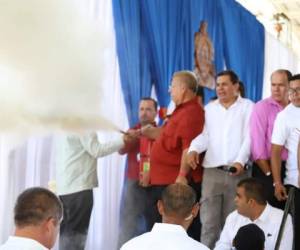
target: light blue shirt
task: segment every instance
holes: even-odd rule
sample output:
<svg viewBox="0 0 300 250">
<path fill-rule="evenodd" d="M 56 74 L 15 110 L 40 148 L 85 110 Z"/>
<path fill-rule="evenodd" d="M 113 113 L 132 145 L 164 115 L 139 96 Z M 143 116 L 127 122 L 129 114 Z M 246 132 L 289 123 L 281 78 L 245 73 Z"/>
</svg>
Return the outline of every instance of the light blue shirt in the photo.
<svg viewBox="0 0 300 250">
<path fill-rule="evenodd" d="M 96 133 L 88 133 L 90 134 L 78 135 L 70 135 L 64 136 L 60 139 L 58 147 L 58 153 L 59 157 L 56 172 L 57 177 L 56 179 L 57 191 L 58 195 L 64 195 L 91 189 L 98 186 L 97 169 L 97 158 L 105 156 L 117 151 L 125 145 L 121 136 L 117 139 L 106 143 L 100 143 Z"/>
</svg>

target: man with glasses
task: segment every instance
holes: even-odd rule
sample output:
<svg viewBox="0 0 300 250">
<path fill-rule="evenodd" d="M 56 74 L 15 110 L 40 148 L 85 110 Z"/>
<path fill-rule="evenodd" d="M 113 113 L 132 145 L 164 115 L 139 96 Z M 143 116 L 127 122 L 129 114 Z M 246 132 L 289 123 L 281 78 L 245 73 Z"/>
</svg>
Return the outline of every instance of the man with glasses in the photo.
<svg viewBox="0 0 300 250">
<path fill-rule="evenodd" d="M 268 201 L 272 206 L 283 209 L 284 207 L 284 202 L 280 202 L 275 198 L 271 168 L 271 138 L 274 124 L 277 114 L 285 108 L 289 103 L 288 99 L 289 79 L 292 75 L 288 70 L 280 69 L 272 73 L 271 78 L 271 96 L 256 103 L 253 109 L 250 120 L 251 151 L 251 153 L 253 162 L 252 175 L 264 182 L 267 192 L 267 197 Z M 285 162 L 287 158 L 287 152 L 284 148 L 281 155 L 281 160 L 282 168 L 285 168 Z"/>
<path fill-rule="evenodd" d="M 14 219 L 16 228 L 15 231 L 14 236 L 10 236 L 6 243 L 0 246 L 0 250 L 16 250 L 20 249 L 25 250 L 49 250 L 54 246 L 59 230 L 60 223 L 62 219 L 63 211 L 62 205 L 58 197 L 50 191 L 46 189 L 37 187 L 26 190 L 19 195 L 14 210 Z"/>
<path fill-rule="evenodd" d="M 295 200 L 294 198 L 295 206 L 294 222 L 295 228 L 295 235 L 300 235 L 300 199 L 299 170 L 297 157 L 300 133 L 300 74 L 297 74 L 289 79 L 289 98 L 291 102 L 284 110 L 277 115 L 272 136 L 272 156 L 271 161 L 273 180 L 273 184 L 275 188 L 275 197 L 280 201 L 286 200 L 287 196 L 287 192 L 291 187 L 295 187 Z M 281 180 L 281 154 L 284 146 L 288 151 L 288 156 L 286 166 L 286 174 L 283 184 Z M 295 249 L 300 249 L 300 238 L 295 236 Z"/>
</svg>

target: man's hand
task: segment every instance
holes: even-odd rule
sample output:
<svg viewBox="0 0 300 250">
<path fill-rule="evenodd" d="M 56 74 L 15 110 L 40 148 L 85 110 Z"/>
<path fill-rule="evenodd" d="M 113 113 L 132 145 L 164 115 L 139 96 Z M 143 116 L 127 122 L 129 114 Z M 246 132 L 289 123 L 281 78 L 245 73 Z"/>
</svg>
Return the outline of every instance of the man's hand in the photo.
<svg viewBox="0 0 300 250">
<path fill-rule="evenodd" d="M 244 167 L 239 163 L 237 162 L 233 164 L 233 168 L 234 167 L 236 168 L 236 172 L 234 173 L 230 173 L 231 176 L 238 176 L 244 173 L 245 169 L 244 171 Z"/>
<path fill-rule="evenodd" d="M 277 199 L 277 200 L 282 201 L 286 200 L 287 198 L 287 193 L 286 189 L 282 183 L 275 183 L 275 190 L 274 194 Z"/>
<path fill-rule="evenodd" d="M 175 183 L 186 184 L 187 186 L 188 183 L 187 178 L 183 176 L 179 175 L 178 175 L 176 179 Z"/>
<path fill-rule="evenodd" d="M 139 137 L 140 132 L 137 130 L 133 130 L 132 129 L 128 130 L 123 136 L 123 139 L 125 144 L 129 144 L 136 143 Z"/>
<path fill-rule="evenodd" d="M 189 166 L 193 169 L 196 169 L 199 163 L 199 156 L 197 152 L 195 151 L 190 151 L 192 152 L 188 153 L 187 158 L 187 162 Z"/>
</svg>

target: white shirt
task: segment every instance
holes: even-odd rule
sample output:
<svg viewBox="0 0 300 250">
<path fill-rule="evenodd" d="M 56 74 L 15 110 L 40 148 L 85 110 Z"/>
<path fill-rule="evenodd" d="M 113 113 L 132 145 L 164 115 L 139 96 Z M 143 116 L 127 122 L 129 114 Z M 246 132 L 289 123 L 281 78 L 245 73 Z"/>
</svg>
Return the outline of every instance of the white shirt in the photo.
<svg viewBox="0 0 300 250">
<path fill-rule="evenodd" d="M 10 236 L 6 242 L 2 245 L 0 246 L 0 250 L 50 250 L 38 242 L 32 239 L 23 237 L 11 236 Z"/>
<path fill-rule="evenodd" d="M 264 210 L 257 220 L 252 221 L 248 218 L 241 215 L 236 211 L 235 211 L 228 215 L 223 229 L 220 238 L 217 242 L 214 250 L 231 250 L 233 240 L 239 228 L 243 226 L 248 224 L 253 223 L 260 227 L 264 231 L 265 237 L 265 250 L 274 250 L 283 214 L 282 210 L 275 208 L 267 204 Z M 286 222 L 285 227 L 280 246 L 279 250 L 292 250 L 293 234 L 293 227 L 292 223 L 291 216 L 289 215 Z"/>
<path fill-rule="evenodd" d="M 59 142 L 58 149 L 59 158 L 56 170 L 57 192 L 60 195 L 64 195 L 90 189 L 98 186 L 97 169 L 97 158 L 105 156 L 117 151 L 125 145 L 121 136 L 116 140 L 105 143 L 100 143 L 96 133 L 90 133 L 81 136 L 77 135 L 71 135 L 63 136 Z"/>
<path fill-rule="evenodd" d="M 120 250 L 209 250 L 208 248 L 199 242 L 189 237 L 183 227 L 179 225 L 163 223 L 155 223 L 153 227 L 151 232 L 145 233 L 139 236 L 132 239 L 123 245 Z"/>
<path fill-rule="evenodd" d="M 286 176 L 283 183 L 293 185 L 299 188 L 298 181 L 298 176 L 297 157 L 297 153 L 298 145 L 300 137 L 300 108 L 295 106 L 291 103 L 283 110 L 277 115 L 274 125 L 272 136 L 272 144 L 275 144 L 283 146 L 288 149 L 288 156 L 286 164 Z"/>
<path fill-rule="evenodd" d="M 205 106 L 205 124 L 203 132 L 194 139 L 190 145 L 189 152 L 194 151 L 200 153 L 206 151 L 203 163 L 204 168 L 216 167 L 222 165 L 230 165 L 236 162 L 240 162 L 243 166 L 248 161 L 250 154 L 249 120 L 253 105 L 253 101 L 239 97 L 227 110 L 218 100 L 211 102 Z"/>
</svg>

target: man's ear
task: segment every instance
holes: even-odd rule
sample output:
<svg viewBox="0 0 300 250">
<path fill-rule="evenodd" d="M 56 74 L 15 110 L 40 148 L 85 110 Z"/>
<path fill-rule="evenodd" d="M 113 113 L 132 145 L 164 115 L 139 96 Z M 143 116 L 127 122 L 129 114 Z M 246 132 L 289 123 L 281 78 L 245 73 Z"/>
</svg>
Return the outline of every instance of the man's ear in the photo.
<svg viewBox="0 0 300 250">
<path fill-rule="evenodd" d="M 53 228 L 54 226 L 55 228 L 56 223 L 54 217 L 53 219 L 52 217 L 48 219 L 43 222 L 43 225 L 45 232 L 52 232 Z"/>
<path fill-rule="evenodd" d="M 191 213 L 193 216 L 193 218 L 197 217 L 198 211 L 199 213 L 200 206 L 198 202 L 195 204 L 194 205 L 192 209 Z"/>
<path fill-rule="evenodd" d="M 158 210 L 160 215 L 162 216 L 164 213 L 164 209 L 163 204 L 161 200 L 158 200 L 157 205 Z"/>
</svg>

